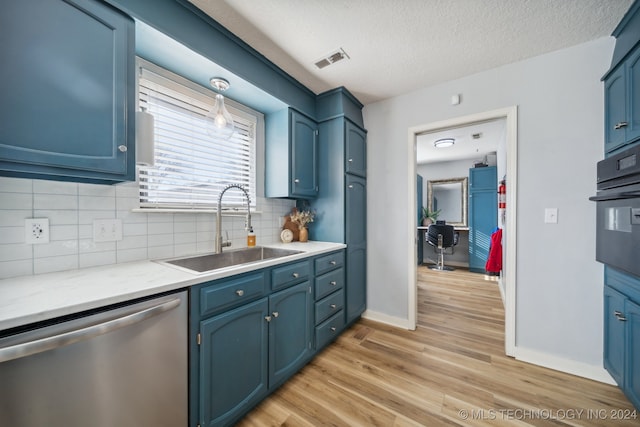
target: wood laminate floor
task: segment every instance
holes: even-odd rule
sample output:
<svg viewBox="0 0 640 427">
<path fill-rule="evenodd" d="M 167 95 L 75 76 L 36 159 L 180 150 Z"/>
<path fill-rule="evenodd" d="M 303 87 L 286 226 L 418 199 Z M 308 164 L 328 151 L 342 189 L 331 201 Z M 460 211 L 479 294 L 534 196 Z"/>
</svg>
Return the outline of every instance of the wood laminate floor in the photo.
<svg viewBox="0 0 640 427">
<path fill-rule="evenodd" d="M 240 421 L 241 426 L 448 426 L 639 426 L 640 417 L 618 388 L 608 385 L 517 361 L 504 355 L 504 313 L 497 282 L 484 281 L 484 276 L 460 269 L 453 272 L 436 272 L 421 266 L 418 271 L 418 327 L 416 331 L 408 331 L 366 320 L 359 321 L 303 369 Z"/>
</svg>

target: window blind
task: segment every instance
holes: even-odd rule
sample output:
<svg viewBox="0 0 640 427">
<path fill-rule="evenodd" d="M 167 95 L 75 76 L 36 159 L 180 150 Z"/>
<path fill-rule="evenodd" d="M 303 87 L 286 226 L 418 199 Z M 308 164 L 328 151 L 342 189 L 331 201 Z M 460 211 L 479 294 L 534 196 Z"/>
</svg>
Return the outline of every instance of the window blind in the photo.
<svg viewBox="0 0 640 427">
<path fill-rule="evenodd" d="M 225 104 L 235 123 L 235 132 L 229 140 L 210 136 L 205 129 L 205 117 L 215 102 L 215 92 L 204 89 L 197 90 L 179 82 L 182 78 L 166 72 L 170 77 L 166 77 L 146 68 L 141 68 L 138 82 L 140 107 L 144 107 L 154 116 L 155 166 L 139 166 L 140 207 L 145 208 L 195 209 L 211 209 L 216 207 L 220 192 L 229 184 L 239 184 L 247 190 L 251 199 L 251 203 L 255 208 L 255 169 L 257 116 L 235 107 L 225 97 Z M 232 189 L 224 194 L 223 209 L 246 209 L 246 199 L 241 191 Z"/>
</svg>

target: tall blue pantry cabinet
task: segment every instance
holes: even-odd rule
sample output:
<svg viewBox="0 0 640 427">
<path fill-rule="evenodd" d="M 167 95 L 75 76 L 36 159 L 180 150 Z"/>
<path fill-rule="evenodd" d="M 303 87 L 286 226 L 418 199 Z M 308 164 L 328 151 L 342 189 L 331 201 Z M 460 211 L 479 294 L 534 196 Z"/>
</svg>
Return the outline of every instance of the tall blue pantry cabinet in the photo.
<svg viewBox="0 0 640 427">
<path fill-rule="evenodd" d="M 314 240 L 346 243 L 346 264 L 345 315 L 347 324 L 351 323 L 363 313 L 366 307 L 366 256 L 367 252 L 366 231 L 366 137 L 361 112 L 362 104 L 343 87 L 318 95 L 317 108 L 317 117 L 319 124 L 319 168 L 319 190 L 317 198 L 311 201 L 311 207 L 316 210 L 317 216 L 310 230 L 310 238 Z"/>
<path fill-rule="evenodd" d="M 473 168 L 469 170 L 468 209 L 469 231 L 469 270 L 474 272 L 485 273 L 485 267 L 489 252 L 491 235 L 497 226 L 497 169 L 494 165 L 489 167 Z"/>
<path fill-rule="evenodd" d="M 616 39 L 611 68 L 603 78 L 605 99 L 604 134 L 604 149 L 606 158 L 640 143 L 640 1 L 636 0 L 612 34 Z M 604 321 L 603 354 L 604 366 L 634 406 L 640 410 L 640 278 L 622 272 L 605 265 L 604 284 Z"/>
</svg>

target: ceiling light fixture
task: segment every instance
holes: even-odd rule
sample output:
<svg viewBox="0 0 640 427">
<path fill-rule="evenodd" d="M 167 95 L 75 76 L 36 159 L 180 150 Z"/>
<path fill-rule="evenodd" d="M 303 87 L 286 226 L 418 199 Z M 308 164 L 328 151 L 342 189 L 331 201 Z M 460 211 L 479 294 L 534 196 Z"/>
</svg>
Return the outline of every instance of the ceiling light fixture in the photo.
<svg viewBox="0 0 640 427">
<path fill-rule="evenodd" d="M 455 143 L 455 139 L 453 138 L 441 138 L 443 139 L 439 139 L 434 142 L 434 147 L 439 148 L 445 148 L 453 146 Z"/>
<path fill-rule="evenodd" d="M 216 96 L 216 100 L 214 105 L 205 118 L 206 122 L 206 130 L 209 135 L 226 139 L 224 140 L 231 138 L 235 130 L 233 119 L 231 115 L 226 108 L 224 104 L 224 98 L 222 94 L 218 93 Z M 228 89 L 230 85 L 226 79 L 215 77 L 210 79 L 210 85 L 219 92 L 222 92 Z"/>
</svg>

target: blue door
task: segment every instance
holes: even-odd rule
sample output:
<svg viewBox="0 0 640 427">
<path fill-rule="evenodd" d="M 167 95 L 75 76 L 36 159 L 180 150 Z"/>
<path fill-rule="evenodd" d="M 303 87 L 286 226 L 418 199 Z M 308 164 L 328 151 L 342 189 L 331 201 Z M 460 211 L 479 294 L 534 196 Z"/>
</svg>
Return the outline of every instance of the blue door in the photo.
<svg viewBox="0 0 640 427">
<path fill-rule="evenodd" d="M 291 130 L 290 134 L 291 140 L 291 181 L 290 185 L 292 195 L 300 197 L 315 197 L 318 192 L 317 153 L 317 126 L 315 122 L 308 118 L 292 110 L 290 120 Z"/>
<path fill-rule="evenodd" d="M 485 266 L 489 254 L 491 235 L 497 227 L 497 173 L 495 165 L 494 167 L 472 168 L 469 172 L 469 190 L 468 209 L 469 231 L 469 270 L 475 272 L 485 272 Z"/>
<path fill-rule="evenodd" d="M 625 301 L 626 297 L 612 288 L 605 285 L 604 290 L 604 366 L 621 388 L 624 384 L 624 362 L 625 354 L 624 350 L 625 336 L 625 322 L 619 320 L 619 314 L 624 313 L 625 309 Z"/>
<path fill-rule="evenodd" d="M 202 338 L 200 353 L 200 421 L 203 426 L 210 426 L 228 425 L 265 396 L 268 389 L 267 349 L 268 343 L 268 324 L 265 318 L 268 312 L 268 299 L 264 298 L 201 322 L 200 329 Z"/>
<path fill-rule="evenodd" d="M 307 362 L 312 353 L 312 335 L 314 323 L 313 316 L 313 302 L 312 287 L 309 280 L 269 296 L 270 319 L 269 324 L 269 387 L 272 388 L 280 384 L 288 378 Z"/>
</svg>

